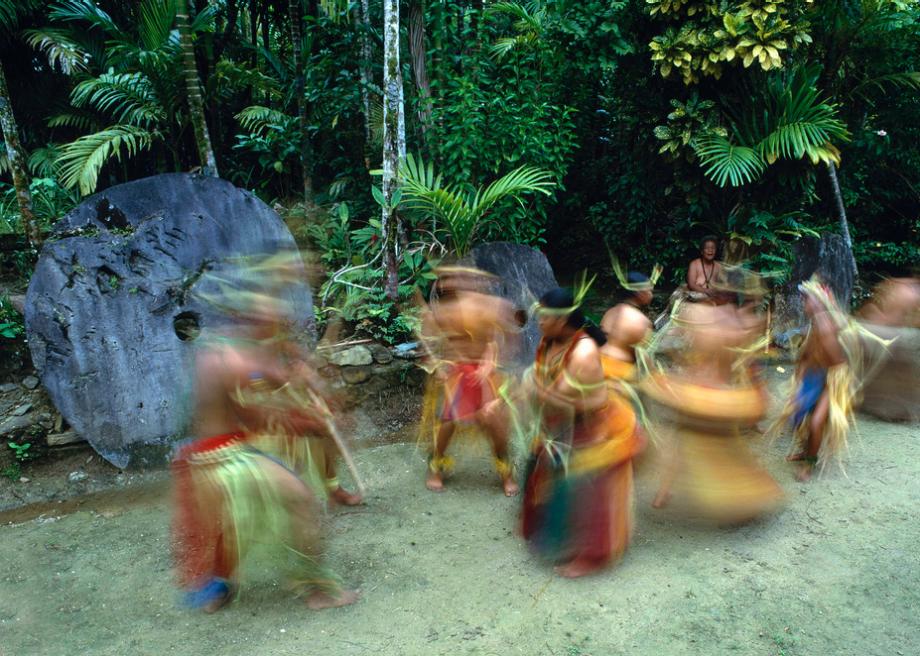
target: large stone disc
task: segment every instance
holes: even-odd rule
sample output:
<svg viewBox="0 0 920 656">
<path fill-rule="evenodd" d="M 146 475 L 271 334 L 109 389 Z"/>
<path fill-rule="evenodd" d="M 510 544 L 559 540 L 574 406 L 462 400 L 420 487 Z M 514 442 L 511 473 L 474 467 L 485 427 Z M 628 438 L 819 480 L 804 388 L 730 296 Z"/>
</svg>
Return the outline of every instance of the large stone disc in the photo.
<svg viewBox="0 0 920 656">
<path fill-rule="evenodd" d="M 222 322 L 218 310 L 197 298 L 203 272 L 229 270 L 228 258 L 295 247 L 293 238 L 278 215 L 253 195 L 219 179 L 185 174 L 164 174 L 113 187 L 91 197 L 59 221 L 41 253 L 28 290 L 25 317 L 27 335 L 34 364 L 55 405 L 71 425 L 108 461 L 119 467 L 161 464 L 175 440 L 185 438 L 192 401 L 191 387 L 194 365 L 195 327 L 205 330 Z M 297 329 L 314 339 L 311 291 L 305 283 L 286 291 L 298 319 Z"/>
<path fill-rule="evenodd" d="M 539 250 L 525 245 L 507 242 L 491 242 L 477 245 L 471 251 L 470 258 L 475 266 L 500 278 L 494 293 L 511 302 L 517 310 L 526 314 L 526 320 L 517 349 L 510 357 L 517 368 L 525 368 L 533 364 L 534 358 L 541 336 L 536 318 L 530 312 L 532 304 L 546 293 L 559 286 L 552 269 L 545 255 Z"/>
</svg>

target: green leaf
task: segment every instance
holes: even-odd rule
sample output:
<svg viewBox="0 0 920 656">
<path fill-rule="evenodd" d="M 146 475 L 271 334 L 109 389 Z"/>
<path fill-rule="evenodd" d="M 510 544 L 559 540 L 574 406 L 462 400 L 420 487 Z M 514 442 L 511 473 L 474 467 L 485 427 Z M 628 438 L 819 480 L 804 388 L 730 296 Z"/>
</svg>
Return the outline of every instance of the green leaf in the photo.
<svg viewBox="0 0 920 656">
<path fill-rule="evenodd" d="M 381 189 L 375 186 L 371 186 L 371 192 L 373 197 L 380 207 L 384 208 L 388 207 L 383 193 Z"/>
</svg>

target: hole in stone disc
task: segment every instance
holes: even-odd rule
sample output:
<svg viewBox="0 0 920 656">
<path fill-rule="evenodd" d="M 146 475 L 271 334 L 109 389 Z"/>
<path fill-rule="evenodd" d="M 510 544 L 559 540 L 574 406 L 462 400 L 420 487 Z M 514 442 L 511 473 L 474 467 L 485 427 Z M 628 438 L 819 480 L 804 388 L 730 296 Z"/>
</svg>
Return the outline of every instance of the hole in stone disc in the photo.
<svg viewBox="0 0 920 656">
<path fill-rule="evenodd" d="M 180 340 L 185 341 L 191 341 L 197 338 L 200 333 L 200 317 L 196 312 L 182 312 L 175 316 L 173 323 L 175 333 Z"/>
</svg>

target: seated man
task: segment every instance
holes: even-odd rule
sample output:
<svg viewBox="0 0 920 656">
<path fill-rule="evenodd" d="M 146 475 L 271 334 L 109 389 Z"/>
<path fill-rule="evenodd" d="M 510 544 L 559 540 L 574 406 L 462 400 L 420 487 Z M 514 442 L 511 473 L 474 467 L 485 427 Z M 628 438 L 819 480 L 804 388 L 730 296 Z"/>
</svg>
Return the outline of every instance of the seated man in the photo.
<svg viewBox="0 0 920 656">
<path fill-rule="evenodd" d="M 655 330 L 660 330 L 675 311 L 675 306 L 683 301 L 700 302 L 711 302 L 713 298 L 713 283 L 718 279 L 722 266 L 716 259 L 718 247 L 718 238 L 713 235 L 705 236 L 700 245 L 700 256 L 690 262 L 687 273 L 686 284 L 677 288 L 671 296 L 665 310 L 654 321 Z"/>
<path fill-rule="evenodd" d="M 689 266 L 687 276 L 687 286 L 691 300 L 707 300 L 712 294 L 712 284 L 718 277 L 721 267 L 719 263 L 715 260 L 719 243 L 715 236 L 707 236 L 702 240 L 700 248 L 700 257 L 693 260 Z"/>
</svg>

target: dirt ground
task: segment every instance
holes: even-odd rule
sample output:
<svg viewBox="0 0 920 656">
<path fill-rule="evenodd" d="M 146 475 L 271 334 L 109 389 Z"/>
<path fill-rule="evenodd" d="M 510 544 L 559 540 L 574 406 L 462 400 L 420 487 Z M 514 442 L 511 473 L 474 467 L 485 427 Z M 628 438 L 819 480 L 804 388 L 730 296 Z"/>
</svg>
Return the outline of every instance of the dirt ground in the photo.
<svg viewBox="0 0 920 656">
<path fill-rule="evenodd" d="M 356 454 L 371 491 L 366 506 L 332 511 L 329 560 L 363 596 L 353 607 L 312 613 L 283 589 L 272 571 L 257 570 L 238 602 L 211 617 L 182 608 L 172 575 L 168 535 L 170 508 L 168 483 L 158 479 L 125 492 L 93 496 L 81 505 L 48 506 L 38 518 L 0 526 L 0 655 L 177 655 L 542 654 L 565 656 L 720 654 L 769 655 L 917 655 L 920 646 L 920 428 L 861 419 L 846 476 L 833 472 L 808 484 L 796 483 L 783 459 L 784 444 L 764 448 L 764 460 L 789 495 L 784 511 L 748 526 L 727 529 L 690 523 L 675 510 L 653 511 L 649 505 L 657 481 L 654 463 L 646 462 L 637 481 L 637 535 L 622 563 L 601 575 L 574 581 L 560 579 L 529 555 L 514 531 L 518 501 L 502 498 L 484 457 L 462 458 L 445 494 L 435 495 L 423 489 L 423 457 L 412 445 L 378 445 Z"/>
</svg>

